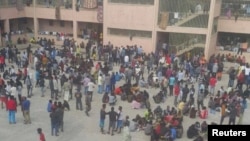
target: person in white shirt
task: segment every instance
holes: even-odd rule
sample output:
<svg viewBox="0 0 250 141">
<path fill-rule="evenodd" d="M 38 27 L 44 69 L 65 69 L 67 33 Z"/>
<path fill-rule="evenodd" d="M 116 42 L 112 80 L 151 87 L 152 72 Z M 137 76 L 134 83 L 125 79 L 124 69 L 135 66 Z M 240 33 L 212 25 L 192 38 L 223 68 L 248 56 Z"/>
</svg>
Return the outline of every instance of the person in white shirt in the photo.
<svg viewBox="0 0 250 141">
<path fill-rule="evenodd" d="M 182 70 L 180 71 L 179 71 L 177 75 L 178 79 L 178 83 L 179 82 L 183 81 L 184 77 L 184 71 Z"/>
<path fill-rule="evenodd" d="M 88 94 L 90 94 L 90 100 L 92 101 L 93 92 L 95 87 L 95 84 L 91 81 L 93 80 L 90 80 L 87 85 L 88 85 Z"/>
<path fill-rule="evenodd" d="M 124 61 L 126 68 L 129 64 L 129 57 L 130 56 L 126 55 L 124 57 Z"/>
<path fill-rule="evenodd" d="M 34 58 L 34 62 L 33 67 L 35 71 L 36 69 L 36 65 L 38 61 L 38 59 L 36 55 Z"/>
<path fill-rule="evenodd" d="M 12 85 L 10 88 L 10 92 L 9 90 L 11 96 L 14 96 L 15 97 L 17 93 L 16 87 Z"/>
<path fill-rule="evenodd" d="M 121 131 L 121 129 L 123 125 L 123 117 L 122 106 L 119 106 L 118 110 L 117 114 L 118 113 L 117 121 L 117 125 L 116 132 L 118 130 L 117 134 L 118 133 L 122 132 Z"/>
<path fill-rule="evenodd" d="M 97 86 L 98 84 L 98 93 L 101 94 L 103 93 L 103 84 L 104 82 L 102 74 L 99 74 L 98 79 Z"/>
<path fill-rule="evenodd" d="M 53 93 L 55 97 L 56 100 L 58 97 L 58 85 L 57 78 L 54 76 L 52 81 L 53 85 Z"/>
</svg>

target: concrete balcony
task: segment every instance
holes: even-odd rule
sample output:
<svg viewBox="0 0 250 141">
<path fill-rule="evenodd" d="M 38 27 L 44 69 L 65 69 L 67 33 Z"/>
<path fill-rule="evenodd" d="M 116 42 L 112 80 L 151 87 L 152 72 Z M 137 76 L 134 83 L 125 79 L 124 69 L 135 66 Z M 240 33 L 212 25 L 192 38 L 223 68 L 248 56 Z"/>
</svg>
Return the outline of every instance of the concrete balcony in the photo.
<svg viewBox="0 0 250 141">
<path fill-rule="evenodd" d="M 223 32 L 238 33 L 249 34 L 250 32 L 249 23 L 250 25 L 250 18 L 247 18 L 239 17 L 237 21 L 235 21 L 235 17 L 231 17 L 230 20 L 228 17 L 222 16 L 221 16 L 218 21 L 218 32 Z"/>
<path fill-rule="evenodd" d="M 91 10 L 87 10 L 83 9 L 84 10 L 77 11 L 74 9 L 65 9 L 64 7 L 60 7 L 60 20 L 71 21 L 72 21 L 75 19 L 77 19 L 77 21 L 92 22 L 97 23 L 97 10 L 95 9 Z M 27 17 L 36 17 L 42 19 L 56 19 L 55 14 L 55 8 L 52 7 L 48 8 L 44 6 L 37 6 L 35 7 L 25 7 L 24 9 L 26 18 Z"/>
<path fill-rule="evenodd" d="M 167 26 L 166 29 L 162 29 L 158 26 L 157 25 L 156 31 L 159 32 L 165 32 L 176 33 L 180 33 L 195 34 L 201 34 L 203 35 L 207 34 L 208 30 L 205 28 L 188 27 L 170 26 Z"/>
<path fill-rule="evenodd" d="M 0 8 L 0 19 L 11 19 L 16 18 L 25 17 L 25 13 L 24 11 L 20 11 L 15 7 L 8 7 L 4 8 Z M 9 14 L 6 14 L 7 13 Z"/>
</svg>

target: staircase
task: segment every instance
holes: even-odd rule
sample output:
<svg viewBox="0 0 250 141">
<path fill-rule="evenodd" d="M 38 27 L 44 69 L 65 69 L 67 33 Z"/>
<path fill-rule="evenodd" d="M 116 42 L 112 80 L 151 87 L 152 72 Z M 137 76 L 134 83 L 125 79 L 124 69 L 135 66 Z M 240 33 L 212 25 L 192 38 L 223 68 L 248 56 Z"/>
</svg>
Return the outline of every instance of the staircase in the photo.
<svg viewBox="0 0 250 141">
<path fill-rule="evenodd" d="M 203 14 L 195 13 L 195 14 L 191 14 L 185 17 L 180 17 L 176 23 L 173 25 L 177 26 L 180 26 L 189 21 Z"/>
</svg>

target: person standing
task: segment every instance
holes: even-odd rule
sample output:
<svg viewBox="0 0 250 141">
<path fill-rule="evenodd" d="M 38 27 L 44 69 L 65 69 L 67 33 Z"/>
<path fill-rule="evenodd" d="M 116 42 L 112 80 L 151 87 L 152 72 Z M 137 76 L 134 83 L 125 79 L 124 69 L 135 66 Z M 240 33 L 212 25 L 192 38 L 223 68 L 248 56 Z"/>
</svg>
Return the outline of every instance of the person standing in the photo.
<svg viewBox="0 0 250 141">
<path fill-rule="evenodd" d="M 54 96 L 57 101 L 58 97 L 58 87 L 59 89 L 58 82 L 56 76 L 54 77 L 52 83 L 53 81 L 53 90 Z"/>
<path fill-rule="evenodd" d="M 123 117 L 122 106 L 119 106 L 118 111 L 117 124 L 116 132 L 117 130 L 118 132 L 116 133 L 121 133 L 121 131 L 123 124 Z"/>
<path fill-rule="evenodd" d="M 57 112 L 56 114 L 56 109 L 53 109 L 52 107 L 52 112 L 50 113 L 51 123 L 51 135 L 54 136 L 54 133 L 57 137 L 58 135 L 58 123 L 59 121 Z"/>
<path fill-rule="evenodd" d="M 92 99 L 91 93 L 88 93 L 85 97 L 85 101 L 86 107 L 85 112 L 87 116 L 89 116 L 89 112 L 91 109 L 91 97 Z"/>
<path fill-rule="evenodd" d="M 106 110 L 105 112 L 106 106 L 106 104 L 104 104 L 103 103 L 102 108 L 100 111 L 100 120 L 99 124 L 101 133 L 104 134 L 105 134 L 104 129 L 106 114 Z"/>
<path fill-rule="evenodd" d="M 93 93 L 95 86 L 95 85 L 91 79 L 88 84 L 87 83 L 88 89 L 87 91 L 89 92 L 87 92 L 90 97 L 90 101 L 92 101 Z"/>
<path fill-rule="evenodd" d="M 112 136 L 115 134 L 113 133 L 114 131 L 117 118 L 117 114 L 118 115 L 114 110 L 114 107 L 111 107 L 111 111 L 109 113 L 108 111 L 109 117 L 109 126 L 108 133 L 109 135 L 111 131 L 111 136 Z"/>
<path fill-rule="evenodd" d="M 72 93 L 73 87 L 73 78 L 71 76 L 68 81 L 69 81 L 70 86 L 69 91 L 70 99 L 74 98 L 73 97 L 72 94 L 73 96 L 73 91 Z"/>
<path fill-rule="evenodd" d="M 30 76 L 31 75 L 27 75 L 26 80 L 25 78 L 25 83 L 27 87 L 27 97 L 29 97 L 29 99 L 32 95 L 32 82 Z"/>
<path fill-rule="evenodd" d="M 60 127 L 62 133 L 64 130 L 64 124 L 63 120 L 64 114 L 64 109 L 61 102 L 58 102 L 58 107 L 56 108 L 56 112 L 58 115 L 58 120 L 59 118 L 58 125 L 58 131 Z"/>
<path fill-rule="evenodd" d="M 54 97 L 54 93 L 53 89 L 54 91 L 53 81 L 53 77 L 51 76 L 49 80 L 49 85 L 51 93 L 51 99 L 55 98 Z"/>
<path fill-rule="evenodd" d="M 104 80 L 103 82 L 103 77 L 101 73 L 98 77 L 98 93 L 101 94 L 103 93 L 103 84 Z"/>
<path fill-rule="evenodd" d="M 110 78 L 110 89 L 111 93 L 114 91 L 116 83 L 115 74 L 113 71 L 112 74 Z M 138 81 L 139 81 L 139 80 L 138 79 Z M 138 84 L 138 83 L 137 82 L 137 84 Z"/>
<path fill-rule="evenodd" d="M 187 84 L 186 84 L 184 88 L 182 90 L 182 101 L 187 101 L 187 98 L 190 91 Z"/>
<path fill-rule="evenodd" d="M 37 131 L 39 135 L 39 141 L 46 141 L 44 133 L 43 133 L 41 128 L 38 128 Z"/>
<path fill-rule="evenodd" d="M 230 124 L 235 125 L 237 114 L 237 110 L 234 104 L 232 104 L 230 109 L 229 112 L 230 110 L 229 115 L 229 121 L 228 125 L 232 125 Z"/>
<path fill-rule="evenodd" d="M 69 98 L 70 92 L 71 84 L 70 84 L 68 79 L 66 79 L 64 83 L 62 88 L 64 97 L 64 101 L 65 99 L 68 103 L 69 100 Z"/>
<path fill-rule="evenodd" d="M 41 97 L 44 97 L 45 89 L 44 90 L 45 86 L 45 81 L 43 75 L 41 75 L 39 83 L 39 85 L 41 89 Z"/>
<path fill-rule="evenodd" d="M 174 105 L 177 106 L 178 104 L 178 98 L 180 94 L 180 89 L 179 82 L 177 82 L 174 87 L 174 97 L 175 95 L 174 101 Z"/>
<path fill-rule="evenodd" d="M 110 84 L 111 86 L 111 80 L 110 82 L 111 79 L 110 74 L 106 74 L 105 77 L 104 81 L 105 79 L 104 83 L 105 81 L 104 85 L 105 83 L 105 92 L 109 93 L 111 90 L 110 86 L 111 88 Z"/>
<path fill-rule="evenodd" d="M 24 119 L 24 124 L 31 124 L 30 113 L 30 101 L 25 97 L 23 97 L 22 102 L 22 108 Z"/>
<path fill-rule="evenodd" d="M 212 76 L 209 81 L 210 95 L 214 96 L 212 95 L 214 95 L 215 87 L 217 83 L 217 80 L 215 75 L 212 75 Z"/>
<path fill-rule="evenodd" d="M 201 89 L 199 94 L 198 92 L 197 100 L 197 104 L 198 110 L 199 112 L 204 105 L 203 100 L 204 102 L 204 90 L 202 89 Z"/>
<path fill-rule="evenodd" d="M 17 111 L 17 106 L 16 102 L 14 98 L 14 96 L 10 96 L 10 98 L 7 103 L 7 109 L 9 112 L 9 116 L 8 114 L 9 118 L 8 116 L 9 120 L 9 123 L 12 124 L 16 124 L 16 120 L 15 115 Z"/>
<path fill-rule="evenodd" d="M 226 114 L 227 105 L 225 101 L 223 101 L 221 105 L 221 114 L 220 125 L 222 125 L 224 120 L 224 117 L 225 119 L 227 112 Z"/>
<path fill-rule="evenodd" d="M 18 96 L 20 106 L 21 105 L 22 99 L 22 90 L 23 86 L 21 81 L 19 80 L 21 79 L 16 79 L 16 88 Z"/>
<path fill-rule="evenodd" d="M 82 103 L 82 99 L 81 101 L 82 95 L 80 92 L 78 92 L 75 94 L 76 100 L 76 108 L 77 110 L 81 110 L 82 111 L 83 110 Z"/>
<path fill-rule="evenodd" d="M 169 88 L 170 96 L 174 95 L 173 94 L 173 88 L 175 84 L 175 80 L 176 81 L 174 76 L 172 73 L 169 79 Z"/>
</svg>

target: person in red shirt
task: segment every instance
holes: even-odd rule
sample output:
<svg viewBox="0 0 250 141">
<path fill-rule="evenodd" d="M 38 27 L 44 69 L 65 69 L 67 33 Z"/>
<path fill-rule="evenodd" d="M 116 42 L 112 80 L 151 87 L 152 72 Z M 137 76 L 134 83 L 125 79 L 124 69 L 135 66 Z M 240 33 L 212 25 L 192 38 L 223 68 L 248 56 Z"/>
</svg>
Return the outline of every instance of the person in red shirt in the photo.
<svg viewBox="0 0 250 141">
<path fill-rule="evenodd" d="M 174 97 L 175 95 L 174 101 L 174 105 L 177 106 L 178 102 L 177 100 L 180 93 L 180 89 L 179 82 L 177 82 L 174 87 Z"/>
<path fill-rule="evenodd" d="M 199 115 L 201 119 L 207 119 L 208 113 L 208 111 L 206 107 L 204 106 L 202 110 L 201 110 Z"/>
<path fill-rule="evenodd" d="M 237 89 L 242 90 L 242 87 L 245 81 L 245 77 L 244 73 L 246 72 L 242 71 L 237 78 L 237 83 L 236 88 L 239 88 Z"/>
<path fill-rule="evenodd" d="M 9 118 L 8 116 L 9 120 L 10 125 L 11 124 L 15 124 L 16 122 L 16 120 L 15 115 L 17 110 L 17 106 L 16 102 L 14 98 L 14 96 L 10 96 L 10 98 L 7 102 L 7 109 L 9 112 Z"/>
<path fill-rule="evenodd" d="M 215 87 L 215 86 L 217 82 L 217 80 L 215 76 L 212 76 L 209 81 L 209 83 L 210 91 L 209 91 L 211 95 L 214 95 Z"/>
<path fill-rule="evenodd" d="M 0 58 L 0 71 L 3 72 L 4 72 L 4 69 L 5 59 L 3 55 L 1 55 Z"/>
<path fill-rule="evenodd" d="M 117 89 L 116 87 L 114 91 L 115 95 L 119 95 L 123 92 L 122 91 L 121 87 L 117 87 Z"/>
<path fill-rule="evenodd" d="M 45 137 L 44 133 L 43 133 L 41 128 L 38 128 L 37 131 L 39 135 L 39 139 L 41 139 L 38 141 L 46 141 L 45 138 Z"/>
</svg>

